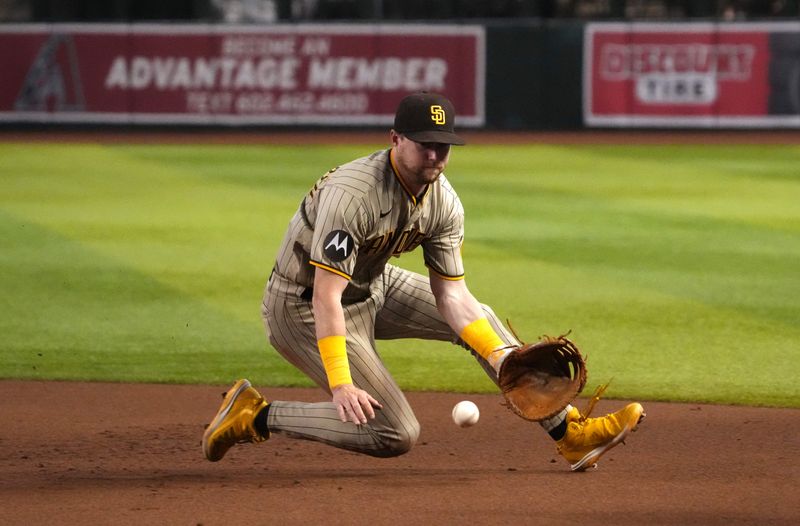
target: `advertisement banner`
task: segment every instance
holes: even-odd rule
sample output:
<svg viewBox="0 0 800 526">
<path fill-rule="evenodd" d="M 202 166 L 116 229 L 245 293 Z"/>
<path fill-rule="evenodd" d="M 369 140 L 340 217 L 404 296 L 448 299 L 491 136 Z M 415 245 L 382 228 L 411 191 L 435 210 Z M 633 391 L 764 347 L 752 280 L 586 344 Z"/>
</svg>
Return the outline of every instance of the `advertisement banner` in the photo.
<svg viewBox="0 0 800 526">
<path fill-rule="evenodd" d="M 187 124 L 391 125 L 397 102 L 408 93 L 423 90 L 446 93 L 458 109 L 458 125 L 481 126 L 484 122 L 485 35 L 481 26 L 295 25 L 291 26 L 147 25 L 29 24 L 0 26 L 0 66 L 4 74 L 0 90 L 0 120 L 19 122 L 61 122 Z"/>
<path fill-rule="evenodd" d="M 778 78 L 774 66 L 774 42 L 776 35 L 793 35 L 790 39 L 795 42 L 800 38 L 800 24 L 700 23 L 652 24 L 648 23 L 614 24 L 587 24 L 584 45 L 584 119 L 587 126 L 713 127 L 774 127 L 800 126 L 800 114 L 775 114 L 775 84 Z"/>
</svg>

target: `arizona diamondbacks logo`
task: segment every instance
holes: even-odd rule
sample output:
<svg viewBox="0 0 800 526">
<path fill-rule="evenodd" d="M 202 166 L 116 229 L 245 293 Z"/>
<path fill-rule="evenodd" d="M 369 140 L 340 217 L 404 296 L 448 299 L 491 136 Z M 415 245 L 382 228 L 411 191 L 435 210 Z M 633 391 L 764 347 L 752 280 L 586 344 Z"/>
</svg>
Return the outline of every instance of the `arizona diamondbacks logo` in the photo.
<svg viewBox="0 0 800 526">
<path fill-rule="evenodd" d="M 344 260 L 352 253 L 354 246 L 354 242 L 352 236 L 343 230 L 334 230 L 327 235 L 324 241 L 323 250 L 324 254 L 333 262 L 339 262 Z"/>
<path fill-rule="evenodd" d="M 54 33 L 43 44 L 29 69 L 22 87 L 15 101 L 14 108 L 19 111 L 84 111 L 85 107 L 76 47 L 71 35 Z"/>
</svg>

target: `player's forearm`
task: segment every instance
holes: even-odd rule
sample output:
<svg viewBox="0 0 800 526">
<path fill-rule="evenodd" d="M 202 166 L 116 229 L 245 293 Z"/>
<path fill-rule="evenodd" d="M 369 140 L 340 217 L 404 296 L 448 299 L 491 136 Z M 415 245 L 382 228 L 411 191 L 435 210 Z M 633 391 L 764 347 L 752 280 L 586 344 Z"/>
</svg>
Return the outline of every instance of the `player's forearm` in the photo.
<svg viewBox="0 0 800 526">
<path fill-rule="evenodd" d="M 347 279 L 323 269 L 318 269 L 315 274 L 314 287 L 312 302 L 317 340 L 330 336 L 344 336 L 346 327 L 344 313 L 341 301 L 343 292 L 348 283 Z"/>
<path fill-rule="evenodd" d="M 341 302 L 342 293 L 348 281 L 332 273 L 322 270 L 317 272 L 312 303 L 315 322 L 315 328 L 320 355 L 328 380 L 331 390 L 343 384 L 353 384 L 346 349 L 346 326 L 344 313 Z"/>
<path fill-rule="evenodd" d="M 466 284 L 463 280 L 455 281 L 444 280 L 433 277 L 430 282 L 432 291 L 436 300 L 437 308 L 445 320 L 456 334 L 461 334 L 465 327 L 476 320 L 485 316 L 480 304 L 467 288 Z"/>
<path fill-rule="evenodd" d="M 474 350 L 497 369 L 507 351 L 507 346 L 491 326 L 479 302 L 469 291 L 465 283 L 432 280 L 431 284 L 437 303 L 437 307 L 442 315 L 453 330 Z"/>
<path fill-rule="evenodd" d="M 457 334 L 460 334 L 466 326 L 478 319 L 485 316 L 478 301 L 467 291 L 459 291 L 461 292 L 444 294 L 440 297 L 437 297 L 437 308 L 450 326 Z"/>
<path fill-rule="evenodd" d="M 315 328 L 317 340 L 330 336 L 344 336 L 346 329 L 344 313 L 340 300 L 332 299 L 316 299 L 316 293 L 313 302 L 313 306 L 315 321 Z"/>
<path fill-rule="evenodd" d="M 344 313 L 340 302 L 331 301 L 330 299 L 315 299 L 313 303 L 315 319 L 316 333 L 320 354 L 328 380 L 329 386 L 332 390 L 340 385 L 352 383 L 346 350 L 345 325 Z"/>
</svg>

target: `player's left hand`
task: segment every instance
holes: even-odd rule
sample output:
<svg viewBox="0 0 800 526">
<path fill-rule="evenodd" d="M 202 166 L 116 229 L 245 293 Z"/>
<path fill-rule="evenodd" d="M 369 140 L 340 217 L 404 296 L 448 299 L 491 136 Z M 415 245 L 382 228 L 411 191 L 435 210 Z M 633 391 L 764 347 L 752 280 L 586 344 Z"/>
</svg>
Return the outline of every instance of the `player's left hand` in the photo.
<svg viewBox="0 0 800 526">
<path fill-rule="evenodd" d="M 342 422 L 351 421 L 357 425 L 367 423 L 368 419 L 375 419 L 375 408 L 382 409 L 382 405 L 367 392 L 351 384 L 341 384 L 333 389 L 332 393 L 333 397 L 333 403 L 336 405 L 339 416 Z"/>
</svg>

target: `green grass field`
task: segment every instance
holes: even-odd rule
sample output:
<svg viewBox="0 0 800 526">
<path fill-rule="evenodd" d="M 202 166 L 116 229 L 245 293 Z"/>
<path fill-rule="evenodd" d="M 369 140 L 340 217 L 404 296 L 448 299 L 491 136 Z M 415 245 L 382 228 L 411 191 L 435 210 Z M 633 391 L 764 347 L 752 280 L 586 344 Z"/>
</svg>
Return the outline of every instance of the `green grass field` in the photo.
<svg viewBox="0 0 800 526">
<path fill-rule="evenodd" d="M 608 397 L 800 407 L 800 146 L 487 146 L 456 148 L 447 173 L 467 208 L 466 270 L 471 291 L 529 339 L 571 330 L 574 339 L 588 355 L 590 387 L 614 377 Z M 320 147 L 85 145 L 0 143 L 0 378 L 11 378 L 226 384 L 242 375 L 261 385 L 307 386 L 311 383 L 281 360 L 266 343 L 259 315 L 260 296 L 285 226 L 303 194 L 325 170 L 382 145 Z M 466 352 L 446 344 L 412 340 L 381 343 L 379 351 L 403 387 L 417 390 L 491 391 L 493 387 Z M 417 253 L 402 257 L 397 263 L 421 271 L 421 258 Z"/>
</svg>

